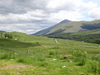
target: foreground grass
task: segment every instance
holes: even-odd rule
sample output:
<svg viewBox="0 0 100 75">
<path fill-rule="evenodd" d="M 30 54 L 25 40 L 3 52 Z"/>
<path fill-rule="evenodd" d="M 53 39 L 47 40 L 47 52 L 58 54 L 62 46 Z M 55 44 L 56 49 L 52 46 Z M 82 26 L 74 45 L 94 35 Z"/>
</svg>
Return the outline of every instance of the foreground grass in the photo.
<svg viewBox="0 0 100 75">
<path fill-rule="evenodd" d="M 32 36 L 20 33 L 19 33 L 13 32 L 15 33 L 10 33 L 10 35 L 13 35 L 13 39 L 8 39 L 0 38 L 0 75 L 57 75 L 55 74 L 60 75 L 99 75 L 100 73 L 100 49 L 99 44 L 93 44 L 81 42 L 74 41 L 68 40 L 56 39 L 59 42 L 57 43 L 56 44 L 55 39 L 45 38 L 47 37 L 40 37 Z M 16 38 L 19 40 L 14 40 Z"/>
</svg>

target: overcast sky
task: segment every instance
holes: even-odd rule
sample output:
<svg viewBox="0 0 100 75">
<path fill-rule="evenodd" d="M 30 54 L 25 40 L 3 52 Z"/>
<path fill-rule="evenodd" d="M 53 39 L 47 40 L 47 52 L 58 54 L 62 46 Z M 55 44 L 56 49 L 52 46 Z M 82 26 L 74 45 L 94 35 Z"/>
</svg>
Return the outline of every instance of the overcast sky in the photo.
<svg viewBox="0 0 100 75">
<path fill-rule="evenodd" d="M 27 33 L 29 34 L 34 33 L 40 30 L 44 29 L 53 25 L 65 19 L 71 20 L 74 21 L 78 21 L 82 20 L 89 21 L 96 19 L 100 19 L 100 0 L 0 0 L 0 31 L 15 31 Z"/>
</svg>

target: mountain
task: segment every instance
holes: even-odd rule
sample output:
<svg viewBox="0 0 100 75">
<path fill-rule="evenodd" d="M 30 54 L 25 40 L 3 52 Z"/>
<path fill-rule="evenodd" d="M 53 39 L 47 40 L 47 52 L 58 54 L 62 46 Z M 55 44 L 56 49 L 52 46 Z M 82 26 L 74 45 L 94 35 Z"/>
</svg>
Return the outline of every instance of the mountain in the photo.
<svg viewBox="0 0 100 75">
<path fill-rule="evenodd" d="M 6 32 L 4 31 L 0 31 L 1 32 Z"/>
<path fill-rule="evenodd" d="M 82 32 L 87 31 L 98 29 L 100 28 L 100 20 L 86 21 L 74 21 L 64 20 L 59 23 L 51 27 L 40 31 L 34 34 L 35 35 L 44 35 L 45 36 L 58 34 L 65 33 L 69 34 L 70 33 Z"/>
<path fill-rule="evenodd" d="M 72 21 L 66 19 L 62 21 L 55 25 L 51 27 L 40 31 L 34 34 L 35 35 L 44 35 L 48 33 L 53 29 L 57 27 L 58 25 L 68 23 Z"/>
</svg>

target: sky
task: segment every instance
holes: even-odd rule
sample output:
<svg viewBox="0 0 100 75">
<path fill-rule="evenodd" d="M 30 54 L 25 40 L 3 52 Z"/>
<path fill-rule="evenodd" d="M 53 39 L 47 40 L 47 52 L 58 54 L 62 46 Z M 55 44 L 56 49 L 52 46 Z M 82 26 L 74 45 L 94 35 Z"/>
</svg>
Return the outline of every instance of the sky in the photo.
<svg viewBox="0 0 100 75">
<path fill-rule="evenodd" d="M 100 19 L 100 0 L 0 0 L 0 31 L 6 31 L 10 32 L 14 31 L 21 32 L 29 34 L 37 33 L 36 32 L 49 27 L 54 25 L 65 19 L 67 19 L 73 21 L 82 21 L 80 20 L 87 21 L 91 21 L 96 19 Z"/>
</svg>

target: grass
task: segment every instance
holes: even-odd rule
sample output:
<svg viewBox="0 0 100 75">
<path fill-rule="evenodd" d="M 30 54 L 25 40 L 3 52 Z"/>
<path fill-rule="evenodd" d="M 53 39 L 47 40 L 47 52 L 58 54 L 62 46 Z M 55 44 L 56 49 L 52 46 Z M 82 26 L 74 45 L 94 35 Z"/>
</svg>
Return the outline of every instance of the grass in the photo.
<svg viewBox="0 0 100 75">
<path fill-rule="evenodd" d="M 58 39 L 57 40 L 60 43 L 56 43 L 55 40 L 55 39 L 50 38 L 42 37 L 33 36 L 22 33 L 13 32 L 11 33 L 6 33 L 12 35 L 13 37 L 12 39 L 0 38 L 0 75 L 83 75 L 81 74 L 88 75 L 99 75 L 100 73 L 100 53 L 100 49 L 99 44 L 95 44 L 80 42 L 68 40 Z M 19 40 L 15 40 L 16 37 Z M 63 57 L 68 57 L 64 59 L 63 58 Z M 6 32 L 2 33 L 2 34 L 6 34 L 4 33 Z"/>
</svg>

